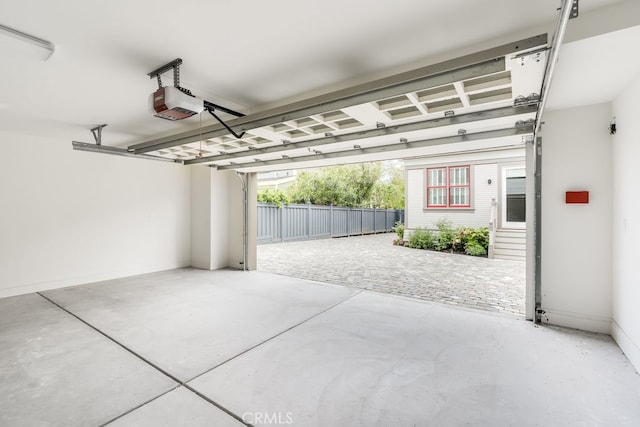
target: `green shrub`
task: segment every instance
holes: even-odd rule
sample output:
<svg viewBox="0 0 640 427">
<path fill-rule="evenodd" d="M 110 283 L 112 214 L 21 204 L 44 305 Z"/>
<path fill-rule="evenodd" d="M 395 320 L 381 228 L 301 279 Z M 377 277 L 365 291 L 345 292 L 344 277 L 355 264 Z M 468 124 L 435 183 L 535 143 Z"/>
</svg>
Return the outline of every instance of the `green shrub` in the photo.
<svg viewBox="0 0 640 427">
<path fill-rule="evenodd" d="M 474 242 L 487 249 L 489 244 L 489 232 L 488 227 L 484 227 L 476 229 L 470 229 L 470 233 L 468 237 L 468 243 Z"/>
<path fill-rule="evenodd" d="M 489 237 L 489 231 L 487 227 L 480 228 L 460 227 L 454 230 L 450 221 L 446 219 L 442 219 L 436 223 L 438 230 L 437 234 L 431 230 L 419 228 L 415 229 L 411 235 L 408 242 L 404 242 L 404 245 L 412 248 L 454 252 L 463 253 L 473 256 L 486 256 L 488 251 Z M 404 232 L 404 226 L 400 223 L 396 223 L 395 231 L 397 232 L 400 226 Z"/>
<path fill-rule="evenodd" d="M 398 237 L 398 240 L 402 241 L 403 240 L 405 227 L 403 223 L 399 221 L 397 222 L 396 222 L 393 228 L 393 231 L 395 231 Z"/>
<path fill-rule="evenodd" d="M 433 232 L 427 229 L 417 228 L 412 232 L 410 237 L 408 246 L 412 248 L 419 249 L 433 249 L 435 245 L 435 238 Z"/>
<path fill-rule="evenodd" d="M 453 229 L 450 221 L 446 219 L 442 219 L 436 223 L 438 230 L 437 242 L 435 246 L 436 250 L 443 251 L 452 249 L 456 235 Z"/>
<path fill-rule="evenodd" d="M 464 252 L 468 255 L 473 256 L 483 256 L 487 254 L 487 249 L 479 244 L 473 241 L 472 241 L 467 244 L 467 246 Z"/>
<path fill-rule="evenodd" d="M 264 188 L 264 189 L 257 193 L 257 201 L 263 203 L 270 203 L 276 205 L 279 209 L 284 205 L 289 205 L 289 199 L 287 195 L 283 191 L 279 189 Z"/>
<path fill-rule="evenodd" d="M 469 239 L 469 237 L 473 231 L 473 229 L 468 227 L 460 227 L 456 229 L 454 238 L 452 244 L 452 249 L 457 252 L 464 252 L 467 246 Z"/>
</svg>

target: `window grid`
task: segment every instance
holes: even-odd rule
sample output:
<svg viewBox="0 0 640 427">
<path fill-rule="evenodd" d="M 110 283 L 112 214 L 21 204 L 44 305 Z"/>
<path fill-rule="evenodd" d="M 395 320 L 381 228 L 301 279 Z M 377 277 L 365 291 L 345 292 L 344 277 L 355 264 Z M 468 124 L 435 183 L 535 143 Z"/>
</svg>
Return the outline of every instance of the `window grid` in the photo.
<svg viewBox="0 0 640 427">
<path fill-rule="evenodd" d="M 447 168 L 436 168 L 427 170 L 427 207 L 447 207 L 447 183 L 446 179 L 447 173 Z"/>
<path fill-rule="evenodd" d="M 470 207 L 470 166 L 458 166 L 435 168 L 427 169 L 427 208 L 466 208 Z"/>
</svg>

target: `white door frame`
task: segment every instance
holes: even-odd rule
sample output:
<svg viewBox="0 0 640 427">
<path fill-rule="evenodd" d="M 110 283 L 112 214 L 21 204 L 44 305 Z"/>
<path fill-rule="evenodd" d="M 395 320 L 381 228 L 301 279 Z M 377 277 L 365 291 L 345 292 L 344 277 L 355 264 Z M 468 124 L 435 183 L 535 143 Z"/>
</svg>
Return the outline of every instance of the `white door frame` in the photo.
<svg viewBox="0 0 640 427">
<path fill-rule="evenodd" d="M 511 222 L 507 221 L 507 214 L 506 210 L 507 206 L 507 170 L 520 169 L 523 171 L 523 175 L 526 180 L 526 165 L 525 164 L 521 165 L 516 165 L 502 166 L 501 171 L 501 185 L 500 208 L 500 228 L 515 229 L 526 229 L 526 222 Z"/>
</svg>

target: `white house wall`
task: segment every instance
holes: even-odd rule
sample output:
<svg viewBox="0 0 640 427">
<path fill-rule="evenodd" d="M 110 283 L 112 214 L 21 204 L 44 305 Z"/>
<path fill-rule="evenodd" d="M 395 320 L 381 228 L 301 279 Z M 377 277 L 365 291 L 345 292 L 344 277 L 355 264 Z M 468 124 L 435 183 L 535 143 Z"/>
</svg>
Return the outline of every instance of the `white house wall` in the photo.
<svg viewBox="0 0 640 427">
<path fill-rule="evenodd" d="M 608 126 L 611 119 L 611 103 L 547 112 L 543 118 L 544 123 L 541 134 L 543 142 L 542 185 L 542 307 L 546 312 L 542 320 L 554 324 L 599 332 L 609 333 L 612 312 L 611 289 L 611 260 L 612 238 L 611 234 L 612 140 L 608 132 Z M 589 190 L 589 204 L 565 204 L 565 191 Z"/>
<path fill-rule="evenodd" d="M 524 163 L 524 148 L 452 155 L 430 158 L 405 160 L 406 180 L 405 224 L 409 231 L 419 227 L 424 228 L 435 229 L 436 222 L 445 218 L 451 221 L 454 227 L 465 226 L 477 228 L 488 226 L 491 219 L 491 201 L 494 197 L 499 202 L 500 173 L 499 169 L 502 165 Z M 425 172 L 426 168 L 442 166 L 471 165 L 472 186 L 472 208 L 459 210 L 451 209 L 426 209 L 426 190 Z"/>
<path fill-rule="evenodd" d="M 4 160 L 0 173 L 0 297 L 187 266 L 190 262 L 190 170 L 180 165 L 73 151 L 69 139 L 53 139 L 20 134 L 1 132 L 0 137 Z"/>
<path fill-rule="evenodd" d="M 613 316 L 612 335 L 637 369 L 640 370 L 640 311 L 637 306 L 640 301 L 640 281 L 638 273 L 638 262 L 640 258 L 640 201 L 638 187 L 638 159 L 640 159 L 640 107 L 638 103 L 640 96 L 640 75 L 621 94 L 613 103 L 613 114 L 616 118 L 618 132 L 612 137 L 613 161 L 613 250 L 612 254 L 613 264 Z"/>
</svg>

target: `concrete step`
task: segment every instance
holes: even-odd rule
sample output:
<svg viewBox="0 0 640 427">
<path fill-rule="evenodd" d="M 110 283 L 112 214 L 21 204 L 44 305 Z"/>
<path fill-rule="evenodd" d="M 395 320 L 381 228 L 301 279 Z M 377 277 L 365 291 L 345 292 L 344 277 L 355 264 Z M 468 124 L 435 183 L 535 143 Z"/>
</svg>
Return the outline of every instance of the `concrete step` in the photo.
<svg viewBox="0 0 640 427">
<path fill-rule="evenodd" d="M 526 249 L 508 249 L 495 247 L 494 250 L 494 259 L 499 259 L 514 260 L 525 261 L 526 257 Z"/>
<path fill-rule="evenodd" d="M 526 259 L 526 230 L 522 229 L 496 229 L 494 248 L 494 258 L 499 259 L 523 261 Z"/>
<path fill-rule="evenodd" d="M 511 240 L 526 241 L 526 236 L 524 235 L 504 234 L 502 234 L 496 233 L 495 237 L 497 241 L 498 239 L 505 240 Z"/>
<path fill-rule="evenodd" d="M 494 254 L 494 259 L 508 260 L 513 261 L 522 261 L 522 262 L 526 261 L 526 258 L 523 256 L 504 255 L 500 255 Z"/>
<path fill-rule="evenodd" d="M 524 230 L 508 229 L 499 229 L 497 230 L 496 231 L 496 236 L 511 237 L 517 237 L 526 238 L 526 231 Z"/>
<path fill-rule="evenodd" d="M 496 240 L 494 243 L 494 247 L 497 248 L 514 249 L 518 249 L 525 250 L 526 248 L 526 242 L 522 241 L 504 241 Z"/>
<path fill-rule="evenodd" d="M 520 250 L 525 251 L 526 249 L 526 244 L 523 240 L 523 242 L 502 241 L 496 241 L 494 247 L 495 249 L 502 250 Z"/>
</svg>

